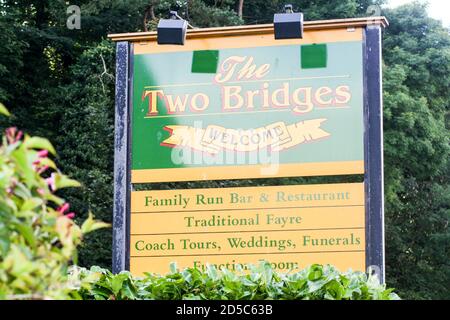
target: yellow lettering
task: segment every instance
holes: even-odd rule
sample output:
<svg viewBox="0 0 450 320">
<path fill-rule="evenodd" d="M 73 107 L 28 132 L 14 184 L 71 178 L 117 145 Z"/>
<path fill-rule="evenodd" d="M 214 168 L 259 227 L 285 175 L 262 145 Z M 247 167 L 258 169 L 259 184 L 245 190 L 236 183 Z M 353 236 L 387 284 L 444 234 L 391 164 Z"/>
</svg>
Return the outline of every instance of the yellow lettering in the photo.
<svg viewBox="0 0 450 320">
<path fill-rule="evenodd" d="M 149 97 L 148 111 L 147 116 L 152 116 L 158 114 L 157 106 L 158 94 L 164 95 L 164 94 L 163 90 L 145 90 L 142 97 L 142 101 L 144 101 L 146 97 Z"/>
<path fill-rule="evenodd" d="M 191 100 L 191 108 L 195 111 L 200 112 L 198 111 L 203 111 L 208 108 L 209 104 L 209 98 L 206 94 L 202 93 L 198 93 L 194 95 Z M 203 105 L 199 107 L 198 98 L 200 98 L 202 102 Z"/>
<path fill-rule="evenodd" d="M 299 88 L 295 90 L 292 97 L 295 104 L 295 106 L 293 110 L 295 113 L 306 113 L 312 111 L 313 107 L 312 98 L 312 89 L 311 87 L 308 87 L 304 88 Z M 302 101 L 301 96 L 305 97 Z"/>
<path fill-rule="evenodd" d="M 275 90 L 272 95 L 272 102 L 274 106 L 279 107 L 288 107 L 289 105 L 289 84 L 290 83 L 284 82 L 282 88 Z M 282 100 L 281 102 L 279 101 Z"/>
<path fill-rule="evenodd" d="M 231 79 L 238 64 L 242 62 L 247 58 L 245 57 L 235 56 L 231 56 L 224 61 L 221 66 L 221 71 L 223 72 L 218 73 L 215 77 L 215 81 L 219 83 L 222 83 L 230 80 Z"/>
<path fill-rule="evenodd" d="M 254 104 L 254 97 L 259 94 L 260 91 L 258 90 L 254 90 L 256 91 L 247 91 L 247 108 L 252 109 L 255 107 Z"/>
<path fill-rule="evenodd" d="M 346 104 L 350 101 L 352 96 L 350 90 L 349 86 L 340 86 L 336 88 L 336 104 Z"/>
<path fill-rule="evenodd" d="M 328 94 L 332 93 L 332 89 L 328 87 L 322 87 L 318 89 L 315 94 L 315 98 L 318 104 L 325 106 L 327 105 L 331 105 L 332 103 L 332 98 L 326 99 L 328 100 L 323 100 L 325 96 L 330 95 Z"/>
<path fill-rule="evenodd" d="M 232 110 L 239 109 L 243 106 L 244 102 L 244 100 L 240 94 L 241 90 L 243 89 L 239 86 L 224 86 L 223 89 L 223 97 L 224 101 L 223 108 L 225 110 Z M 231 104 L 231 100 L 233 97 L 235 101 L 236 101 L 234 105 Z"/>
<path fill-rule="evenodd" d="M 182 101 L 180 97 L 181 96 L 176 96 L 175 101 L 173 101 L 172 95 L 168 95 L 166 96 L 168 105 L 168 109 L 169 113 L 184 112 L 185 112 L 187 100 L 188 100 L 189 94 L 185 94 L 187 95 L 184 95 L 184 100 Z"/>
</svg>

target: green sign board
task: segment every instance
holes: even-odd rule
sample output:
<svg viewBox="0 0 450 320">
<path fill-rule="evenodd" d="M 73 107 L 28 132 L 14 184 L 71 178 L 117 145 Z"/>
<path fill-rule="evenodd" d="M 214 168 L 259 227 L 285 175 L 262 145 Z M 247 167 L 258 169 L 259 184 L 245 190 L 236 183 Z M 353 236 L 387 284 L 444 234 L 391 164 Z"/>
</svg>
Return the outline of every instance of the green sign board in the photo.
<svg viewBox="0 0 450 320">
<path fill-rule="evenodd" d="M 171 177 L 175 180 L 199 180 L 211 178 L 223 179 L 305 175 L 313 175 L 319 171 L 327 171 L 331 174 L 348 173 L 363 173 L 364 146 L 362 44 L 361 33 L 355 32 L 351 37 L 344 35 L 342 41 L 337 37 L 332 42 L 316 44 L 290 44 L 286 45 L 274 43 L 270 46 L 148 53 L 143 49 L 134 55 L 133 69 L 132 150 L 132 182 L 165 181 Z"/>
</svg>

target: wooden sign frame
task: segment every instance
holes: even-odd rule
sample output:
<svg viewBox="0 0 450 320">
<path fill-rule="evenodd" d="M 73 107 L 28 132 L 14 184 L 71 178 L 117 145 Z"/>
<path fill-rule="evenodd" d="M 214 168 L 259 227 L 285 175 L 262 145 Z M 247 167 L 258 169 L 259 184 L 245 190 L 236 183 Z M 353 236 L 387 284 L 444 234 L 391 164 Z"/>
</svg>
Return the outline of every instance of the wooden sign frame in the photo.
<svg viewBox="0 0 450 320">
<path fill-rule="evenodd" d="M 382 92 L 382 66 L 381 53 L 382 29 L 388 25 L 387 20 L 383 17 L 364 18 L 305 22 L 304 28 L 306 33 L 310 30 L 330 30 L 342 28 L 363 28 L 363 82 L 364 110 L 364 157 L 365 171 L 364 175 L 366 220 L 366 267 L 378 273 L 381 281 L 385 282 L 384 223 L 383 131 Z M 156 32 L 146 32 L 110 35 L 109 38 L 116 42 L 116 72 L 115 117 L 114 192 L 113 227 L 113 255 L 112 264 L 114 273 L 129 269 L 130 251 L 130 201 L 132 188 L 131 177 L 131 111 L 133 72 L 133 63 L 134 47 L 136 43 L 156 40 Z M 189 30 L 187 34 L 187 43 L 190 39 L 223 36 L 235 36 L 247 34 L 273 34 L 273 24 L 265 25 L 213 28 Z"/>
</svg>

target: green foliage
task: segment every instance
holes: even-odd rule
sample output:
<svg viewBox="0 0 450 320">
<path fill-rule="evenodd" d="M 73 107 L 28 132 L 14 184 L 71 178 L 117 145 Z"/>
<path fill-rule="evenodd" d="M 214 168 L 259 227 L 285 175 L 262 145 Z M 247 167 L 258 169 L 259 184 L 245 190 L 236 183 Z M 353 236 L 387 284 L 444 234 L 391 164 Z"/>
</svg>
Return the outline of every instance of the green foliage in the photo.
<svg viewBox="0 0 450 320">
<path fill-rule="evenodd" d="M 291 1 L 271 0 L 248 0 L 244 2 L 243 18 L 246 24 L 252 24 L 273 23 L 273 14 L 277 12 L 283 12 L 284 5 L 287 3 L 293 4 L 294 11 L 299 11 L 303 12 L 305 21 L 321 20 L 326 19 L 348 18 L 371 15 L 367 10 L 370 5 L 381 4 L 385 2 L 384 0 L 341 0 L 337 1 L 319 0 L 295 0 Z"/>
<path fill-rule="evenodd" d="M 0 114 L 7 116 L 10 116 L 10 114 L 6 107 L 5 108 L 4 104 L 0 103 Z"/>
<path fill-rule="evenodd" d="M 76 283 L 79 288 L 78 293 L 84 299 L 107 300 L 240 300 L 396 300 L 400 298 L 390 289 L 386 289 L 385 285 L 381 285 L 375 276 L 368 276 L 364 273 L 349 271 L 345 273 L 340 272 L 332 266 L 313 265 L 298 272 L 284 274 L 275 272 L 267 262 L 262 262 L 256 266 L 249 265 L 249 272 L 238 272 L 234 273 L 224 268 L 220 270 L 209 264 L 204 272 L 190 267 L 179 272 L 173 264 L 173 271 L 165 276 L 147 273 L 145 277 L 134 277 L 128 272 L 122 272 L 116 275 L 107 270 L 95 267 L 88 270 L 84 268 L 74 268 L 71 272 L 71 282 Z"/>
<path fill-rule="evenodd" d="M 76 248 L 81 242 L 83 235 L 107 225 L 93 220 L 92 215 L 80 227 L 72 220 L 74 213 L 66 213 L 69 207 L 68 203 L 56 194 L 57 190 L 80 185 L 75 181 L 70 179 L 59 171 L 47 154 L 56 152 L 50 142 L 43 138 L 25 136 L 15 128 L 9 128 L 3 137 L 0 149 L 0 299 L 60 299 L 72 297 L 72 290 L 67 284 L 67 270 L 69 263 L 78 261 Z M 0 104 L 3 113 L 9 112 Z"/>
<path fill-rule="evenodd" d="M 103 221 L 112 222 L 113 184 L 113 168 L 114 150 L 113 145 L 114 123 L 114 46 L 109 41 L 104 41 L 83 53 L 79 58 L 79 62 L 71 68 L 72 82 L 62 88 L 61 93 L 67 100 L 66 108 L 61 112 L 61 122 L 60 129 L 63 133 L 55 139 L 61 160 L 61 168 L 71 176 L 83 183 L 80 189 L 64 191 L 64 196 L 70 199 L 73 208 L 78 212 L 85 213 L 91 211 L 95 212 L 97 217 Z M 105 267 L 110 267 L 111 259 L 111 230 L 101 230 L 87 236 L 80 248 L 80 265 L 99 265 Z M 87 219 L 85 215 L 81 214 L 78 219 Z"/>
<path fill-rule="evenodd" d="M 450 232 L 449 228 L 450 212 L 450 169 L 449 126 L 444 122 L 449 113 L 450 99 L 450 38 L 447 30 L 442 27 L 440 23 L 428 17 L 424 6 L 416 3 L 385 12 L 391 24 L 385 31 L 384 44 L 384 60 L 386 65 L 384 75 L 384 114 L 386 226 L 387 278 L 390 284 L 398 288 L 402 296 L 416 299 L 425 298 L 450 298 L 450 267 L 447 260 L 450 255 Z"/>
<path fill-rule="evenodd" d="M 176 10 L 180 16 L 188 20 L 193 27 L 210 27 L 238 25 L 243 24 L 243 20 L 239 18 L 233 7 L 234 1 L 214 1 L 192 0 L 188 1 L 170 0 L 166 0 L 154 1 L 147 1 L 147 6 L 146 6 L 148 18 L 144 22 L 148 30 L 155 30 L 159 19 L 168 17 L 169 10 Z M 148 14 L 150 10 L 153 14 Z"/>
</svg>

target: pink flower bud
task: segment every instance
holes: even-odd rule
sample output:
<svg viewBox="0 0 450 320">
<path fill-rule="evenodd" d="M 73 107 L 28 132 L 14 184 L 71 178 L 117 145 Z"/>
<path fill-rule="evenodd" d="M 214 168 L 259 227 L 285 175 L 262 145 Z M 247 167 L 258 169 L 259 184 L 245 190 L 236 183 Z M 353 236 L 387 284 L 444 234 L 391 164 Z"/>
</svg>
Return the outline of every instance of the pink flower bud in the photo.
<svg viewBox="0 0 450 320">
<path fill-rule="evenodd" d="M 65 203 L 57 209 L 57 211 L 63 214 L 64 213 L 68 210 L 70 206 L 69 203 Z"/>
<path fill-rule="evenodd" d="M 46 165 L 44 166 L 40 168 L 39 167 L 38 174 L 41 174 L 46 171 L 46 170 L 50 167 Z"/>
<path fill-rule="evenodd" d="M 38 157 L 40 158 L 44 158 L 48 156 L 48 150 L 42 150 L 38 152 Z"/>
<path fill-rule="evenodd" d="M 9 127 L 11 128 L 7 128 L 5 132 L 6 132 L 6 136 L 9 143 L 10 144 L 12 144 L 20 140 L 23 136 L 23 132 L 21 131 L 17 132 L 17 128 L 15 127 Z"/>
<path fill-rule="evenodd" d="M 6 129 L 6 134 L 8 142 L 11 144 L 14 142 L 14 138 L 17 131 L 17 128 L 15 127 L 11 127 Z"/>
<path fill-rule="evenodd" d="M 73 212 L 69 212 L 71 213 L 66 214 L 66 218 L 67 217 L 70 219 L 74 219 L 75 215 L 75 213 Z"/>
<path fill-rule="evenodd" d="M 23 131 L 19 131 L 15 139 L 15 142 L 19 141 L 23 136 Z"/>
</svg>

